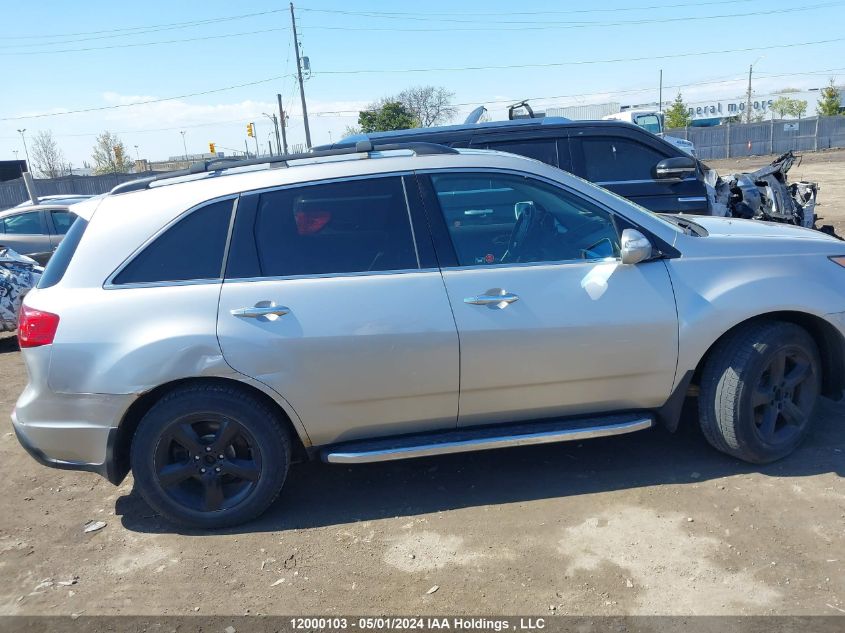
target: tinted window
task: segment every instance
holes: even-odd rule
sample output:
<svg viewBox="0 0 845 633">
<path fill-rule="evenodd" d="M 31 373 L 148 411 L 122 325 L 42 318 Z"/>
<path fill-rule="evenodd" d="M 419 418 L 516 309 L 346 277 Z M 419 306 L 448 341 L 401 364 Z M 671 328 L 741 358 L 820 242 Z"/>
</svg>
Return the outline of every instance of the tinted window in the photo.
<svg viewBox="0 0 845 633">
<path fill-rule="evenodd" d="M 158 237 L 130 262 L 114 279 L 114 284 L 212 279 L 220 278 L 223 259 L 233 204 L 233 200 L 225 200 L 197 209 L 177 222 Z"/>
<path fill-rule="evenodd" d="M 558 166 L 557 145 L 555 139 L 548 139 L 546 140 L 514 141 L 503 141 L 491 142 L 484 144 L 487 149 L 495 150 L 512 153 L 532 158 L 553 166 Z"/>
<path fill-rule="evenodd" d="M 652 171 L 655 165 L 666 157 L 656 150 L 644 144 L 626 139 L 610 137 L 594 137 L 581 139 L 586 179 L 595 182 L 604 182 L 649 179 L 653 178 Z"/>
<path fill-rule="evenodd" d="M 59 211 L 55 210 L 51 212 L 53 224 L 57 233 L 61 235 L 67 233 L 76 216 L 66 211 Z"/>
<path fill-rule="evenodd" d="M 399 178 L 368 179 L 286 189 L 260 195 L 254 231 L 261 274 L 265 276 L 281 276 L 379 271 L 418 268 L 403 185 Z"/>
<path fill-rule="evenodd" d="M 3 220 L 4 230 L 6 234 L 43 234 L 41 223 L 40 212 L 36 211 L 7 217 Z"/>
<path fill-rule="evenodd" d="M 459 265 L 474 265 L 591 259 L 619 256 L 618 236 L 610 214 L 573 194 L 543 182 L 505 174 L 450 174 L 432 176 L 432 181 L 456 251 Z"/>
<path fill-rule="evenodd" d="M 88 222 L 82 218 L 77 218 L 74 222 L 50 259 L 37 285 L 38 288 L 45 288 L 53 286 L 61 280 L 77 248 L 88 225 Z"/>
</svg>

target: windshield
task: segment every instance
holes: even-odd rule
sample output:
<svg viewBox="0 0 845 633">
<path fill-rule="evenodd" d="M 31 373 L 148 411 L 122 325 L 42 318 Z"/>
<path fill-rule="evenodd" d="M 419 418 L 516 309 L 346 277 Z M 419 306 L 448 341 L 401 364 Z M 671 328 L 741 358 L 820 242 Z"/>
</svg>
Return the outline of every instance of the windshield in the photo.
<svg viewBox="0 0 845 633">
<path fill-rule="evenodd" d="M 650 114 L 646 115 L 639 115 L 635 117 L 635 124 L 643 128 L 652 133 L 657 134 L 661 133 L 662 129 L 661 130 L 660 120 L 658 116 L 654 114 Z"/>
</svg>

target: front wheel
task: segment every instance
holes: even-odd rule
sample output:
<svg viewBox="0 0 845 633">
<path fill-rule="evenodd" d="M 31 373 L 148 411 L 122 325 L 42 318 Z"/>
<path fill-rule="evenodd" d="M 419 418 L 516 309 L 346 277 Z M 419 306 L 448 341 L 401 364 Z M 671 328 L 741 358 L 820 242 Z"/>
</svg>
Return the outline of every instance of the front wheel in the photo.
<svg viewBox="0 0 845 633">
<path fill-rule="evenodd" d="M 741 326 L 717 344 L 706 364 L 702 376 L 699 401 L 700 422 L 703 433 L 710 444 L 719 450 L 752 463 L 767 463 L 785 457 L 797 447 L 809 432 L 821 388 L 821 362 L 816 344 L 806 330 L 792 323 L 773 321 L 764 321 Z"/>
<path fill-rule="evenodd" d="M 239 388 L 216 385 L 196 385 L 172 391 L 151 408 L 141 421 L 132 442 L 131 465 L 139 491 L 152 508 L 173 523 L 194 528 L 223 528 L 249 521 L 264 512 L 280 492 L 289 466 L 291 452 L 288 434 L 275 413 L 265 403 Z"/>
</svg>

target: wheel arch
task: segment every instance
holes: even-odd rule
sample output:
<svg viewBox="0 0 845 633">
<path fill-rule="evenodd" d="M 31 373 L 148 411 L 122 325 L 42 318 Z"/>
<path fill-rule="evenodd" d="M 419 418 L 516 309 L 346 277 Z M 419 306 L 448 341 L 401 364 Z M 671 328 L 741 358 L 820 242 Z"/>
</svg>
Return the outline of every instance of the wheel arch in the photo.
<svg viewBox="0 0 845 633">
<path fill-rule="evenodd" d="M 311 457 L 310 448 L 311 442 L 298 419 L 294 422 L 295 411 L 290 413 L 277 399 L 278 395 L 272 395 L 257 385 L 230 378 L 212 377 L 194 377 L 174 380 L 156 387 L 144 393 L 134 401 L 124 414 L 112 440 L 107 460 L 113 466 L 109 471 L 109 478 L 112 483 L 119 484 L 130 471 L 130 447 L 139 423 L 150 409 L 163 397 L 174 390 L 188 386 L 217 384 L 229 387 L 235 387 L 258 398 L 278 414 L 280 420 L 290 433 L 293 451 L 293 461 L 308 461 Z"/>
<path fill-rule="evenodd" d="M 695 368 L 682 376 L 676 390 L 665 407 L 658 413 L 663 424 L 669 431 L 675 431 L 679 425 L 683 402 L 687 396 L 697 396 L 703 370 L 714 350 L 720 342 L 740 328 L 761 321 L 781 321 L 795 324 L 806 330 L 814 340 L 819 351 L 822 364 L 822 395 L 836 400 L 840 399 L 845 388 L 845 339 L 836 327 L 823 318 L 813 314 L 791 310 L 784 310 L 759 314 L 737 323 L 723 333 L 711 343 L 699 360 Z"/>
</svg>

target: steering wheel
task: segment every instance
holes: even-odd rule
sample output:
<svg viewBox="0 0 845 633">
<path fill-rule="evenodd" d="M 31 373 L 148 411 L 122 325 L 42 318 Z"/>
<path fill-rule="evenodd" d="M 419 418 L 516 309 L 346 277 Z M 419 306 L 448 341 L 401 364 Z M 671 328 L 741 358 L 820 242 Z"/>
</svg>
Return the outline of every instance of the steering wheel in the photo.
<svg viewBox="0 0 845 633">
<path fill-rule="evenodd" d="M 532 205 L 523 209 L 522 213 L 519 214 L 510 235 L 508 239 L 507 248 L 499 263 L 518 262 L 518 251 L 521 245 L 521 240 L 527 235 L 529 218 L 527 221 L 525 217 L 534 215 L 534 206 Z"/>
</svg>

